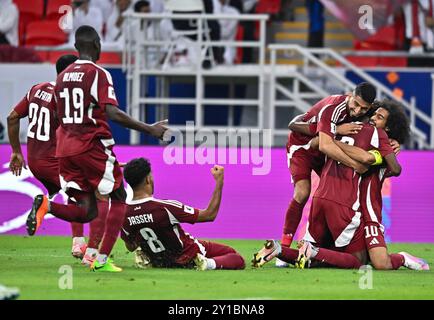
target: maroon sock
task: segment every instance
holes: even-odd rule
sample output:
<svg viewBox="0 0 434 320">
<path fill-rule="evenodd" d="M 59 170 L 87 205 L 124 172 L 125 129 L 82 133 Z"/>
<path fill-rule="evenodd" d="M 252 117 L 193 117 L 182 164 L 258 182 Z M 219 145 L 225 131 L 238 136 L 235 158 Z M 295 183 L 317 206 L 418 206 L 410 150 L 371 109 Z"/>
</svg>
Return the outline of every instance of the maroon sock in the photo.
<svg viewBox="0 0 434 320">
<path fill-rule="evenodd" d="M 104 235 L 101 244 L 100 254 L 106 254 L 108 257 L 116 241 L 119 234 L 121 228 L 123 224 L 126 212 L 126 203 L 117 201 L 112 201 L 110 209 L 108 212 L 107 217 L 105 222 L 105 226 Z"/>
<path fill-rule="evenodd" d="M 50 209 L 49 213 L 53 214 L 56 217 L 65 221 L 72 222 L 79 222 L 83 223 L 87 222 L 87 213 L 85 208 L 77 206 L 76 204 L 67 204 L 67 205 L 55 203 L 56 202 L 50 202 Z"/>
<path fill-rule="evenodd" d="M 319 248 L 318 252 L 314 259 L 318 261 L 324 262 L 331 265 L 335 266 L 339 268 L 350 269 L 357 269 L 361 267 L 362 263 L 354 256 L 348 253 L 340 252 L 335 251 L 322 248 Z"/>
<path fill-rule="evenodd" d="M 104 234 L 105 228 L 105 224 L 109 208 L 109 201 L 97 200 L 98 212 L 98 216 L 94 220 L 90 222 L 90 227 L 88 247 L 94 249 L 98 249 Z"/>
<path fill-rule="evenodd" d="M 402 266 L 404 265 L 404 257 L 400 254 L 391 254 L 389 255 L 390 257 L 393 270 L 397 270 L 398 269 Z"/>
<path fill-rule="evenodd" d="M 298 250 L 283 246 L 282 245 L 282 250 L 278 257 L 281 260 L 291 264 L 295 264 L 296 259 L 298 258 L 298 254 L 299 254 Z"/>
<path fill-rule="evenodd" d="M 245 264 L 244 260 L 240 254 L 236 253 L 230 253 L 220 256 L 211 258 L 214 259 L 216 263 L 216 269 L 223 269 L 234 270 L 243 269 L 245 268 Z"/>
<path fill-rule="evenodd" d="M 72 234 L 73 237 L 82 237 L 84 236 L 83 229 L 83 223 L 71 222 L 71 226 Z"/>
<path fill-rule="evenodd" d="M 305 204 L 300 204 L 294 199 L 293 199 L 290 204 L 288 208 L 286 213 L 284 226 L 283 231 L 283 233 L 288 235 L 292 235 L 291 237 L 294 235 L 300 222 L 302 216 L 304 205 Z M 283 245 L 287 245 L 286 243 Z"/>
</svg>

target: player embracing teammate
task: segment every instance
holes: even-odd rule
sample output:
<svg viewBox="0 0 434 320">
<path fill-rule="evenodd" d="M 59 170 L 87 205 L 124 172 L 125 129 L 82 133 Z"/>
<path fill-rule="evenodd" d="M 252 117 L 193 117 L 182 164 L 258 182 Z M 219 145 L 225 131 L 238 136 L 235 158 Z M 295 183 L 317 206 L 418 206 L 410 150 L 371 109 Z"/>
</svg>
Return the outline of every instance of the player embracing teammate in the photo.
<svg viewBox="0 0 434 320">
<path fill-rule="evenodd" d="M 401 106 L 388 100 L 375 103 L 375 112 L 368 123 L 360 123 L 360 131 L 354 134 L 338 137 L 340 141 L 335 140 L 336 145 L 352 159 L 364 165 L 374 165 L 364 176 L 359 175 L 351 168 L 328 157 L 322 171 L 319 185 L 314 195 L 308 225 L 304 239 L 297 250 L 282 246 L 277 241 L 268 240 L 263 248 L 254 257 L 254 266 L 261 266 L 275 257 L 302 268 L 314 261 L 315 265 L 323 265 L 344 268 L 358 268 L 369 260 L 376 269 L 395 270 L 402 266 L 416 270 L 429 270 L 429 266 L 424 260 L 403 252 L 396 254 L 388 254 L 384 238 L 384 229 L 381 223 L 381 212 L 382 208 L 381 187 L 386 176 L 400 175 L 401 167 L 389 142 L 389 138 L 396 140 L 392 143 L 397 147 L 394 152 L 399 153 L 399 144 L 404 143 L 409 134 L 408 120 Z M 302 132 L 309 128 L 309 123 L 290 128 Z M 317 144 L 318 137 L 311 140 L 312 146 Z"/>
</svg>

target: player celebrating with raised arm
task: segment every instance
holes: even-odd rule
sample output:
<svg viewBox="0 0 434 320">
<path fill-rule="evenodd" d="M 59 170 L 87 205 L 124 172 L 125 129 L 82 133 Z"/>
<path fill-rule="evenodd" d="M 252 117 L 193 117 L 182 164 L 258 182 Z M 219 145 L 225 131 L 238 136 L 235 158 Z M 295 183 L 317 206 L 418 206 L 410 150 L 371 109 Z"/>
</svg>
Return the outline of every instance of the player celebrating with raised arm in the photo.
<svg viewBox="0 0 434 320">
<path fill-rule="evenodd" d="M 19 141 L 20 119 L 28 116 L 29 124 L 27 135 L 27 142 L 28 150 L 27 162 L 30 170 L 35 177 L 43 184 L 47 191 L 50 199 L 54 197 L 61 188 L 59 177 L 59 165 L 58 160 L 55 156 L 56 150 L 56 130 L 59 124 L 55 116 L 55 107 L 54 92 L 55 82 L 46 82 L 35 85 L 31 88 L 27 94 L 12 110 L 7 118 L 9 139 L 12 150 L 10 165 L 10 169 L 14 175 L 21 175 L 22 168 L 26 166 Z M 72 255 L 77 258 L 82 258 L 86 248 L 86 243 L 83 234 L 83 224 L 72 222 L 71 224 L 73 240 L 72 251 Z M 58 75 L 71 64 L 79 58 L 73 55 L 64 55 L 59 58 L 56 63 L 56 69 Z"/>
<path fill-rule="evenodd" d="M 219 210 L 222 195 L 224 174 L 224 168 L 216 165 L 211 169 L 211 173 L 217 183 L 207 208 L 202 211 L 173 200 L 162 200 L 154 198 L 154 182 L 149 161 L 143 158 L 139 158 L 130 161 L 124 168 L 124 175 L 127 182 L 133 189 L 133 198 L 129 203 L 127 212 L 121 233 L 121 237 L 130 251 L 135 251 L 138 247 L 150 260 L 153 267 L 190 267 L 195 264 L 199 270 L 222 269 L 244 269 L 245 265 L 244 259 L 232 248 L 221 244 L 197 239 L 182 230 L 181 223 L 197 223 L 214 221 Z"/>
<path fill-rule="evenodd" d="M 353 92 L 347 95 L 335 95 L 323 99 L 316 104 L 307 112 L 301 116 L 296 117 L 293 121 L 301 121 L 311 124 L 306 133 L 292 132 L 288 135 L 287 152 L 288 165 L 291 173 L 291 179 L 294 184 L 294 193 L 293 198 L 286 212 L 282 238 L 282 245 L 289 247 L 302 217 L 303 209 L 310 195 L 311 187 L 311 172 L 315 171 L 320 177 L 324 161 L 324 154 L 328 157 L 338 161 L 362 173 L 366 170 L 362 165 L 349 157 L 335 144 L 333 139 L 336 134 L 346 134 L 358 132 L 361 128 L 358 124 L 352 124 L 338 125 L 365 114 L 371 107 L 376 95 L 376 89 L 370 84 L 365 82 L 358 85 Z M 315 135 L 319 135 L 319 150 L 311 149 L 310 142 Z M 285 266 L 277 261 L 276 265 Z"/>
<path fill-rule="evenodd" d="M 111 205 L 105 221 L 105 228 L 99 252 L 91 266 L 91 270 L 117 272 L 121 271 L 108 257 L 115 243 L 124 219 L 126 207 L 125 203 L 126 193 L 123 186 L 122 175 L 119 164 L 113 151 L 114 142 L 108 122 L 109 118 L 125 127 L 143 132 L 161 139 L 167 128 L 160 123 L 151 125 L 135 120 L 119 109 L 115 94 L 111 74 L 94 63 L 99 59 L 101 48 L 100 39 L 97 32 L 91 26 L 82 26 L 77 29 L 75 36 L 75 46 L 79 53 L 79 59 L 60 74 L 56 82 L 55 95 L 57 103 L 56 111 L 60 124 L 58 131 L 56 155 L 59 159 L 61 185 L 68 195 L 76 200 L 76 204 L 62 205 L 51 202 L 43 195 L 36 196 L 30 213 L 27 220 L 28 233 L 32 235 L 37 231 L 46 213 L 50 213 L 57 217 L 67 221 L 88 222 L 97 217 L 98 213 L 95 191 L 98 191 L 101 195 L 110 197 Z"/>
</svg>

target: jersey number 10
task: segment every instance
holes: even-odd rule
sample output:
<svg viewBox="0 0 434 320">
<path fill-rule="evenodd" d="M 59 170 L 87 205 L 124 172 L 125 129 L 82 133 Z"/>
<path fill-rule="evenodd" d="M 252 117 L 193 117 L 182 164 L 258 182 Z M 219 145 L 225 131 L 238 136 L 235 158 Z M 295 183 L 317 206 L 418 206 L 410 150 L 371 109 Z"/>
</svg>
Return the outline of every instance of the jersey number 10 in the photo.
<svg viewBox="0 0 434 320">
<path fill-rule="evenodd" d="M 80 88 L 72 88 L 72 100 L 74 109 L 73 115 L 71 115 L 70 97 L 70 93 L 67 87 L 59 93 L 60 98 L 64 99 L 65 103 L 64 102 L 65 110 L 65 115 L 62 119 L 64 124 L 79 124 L 83 123 L 84 111 L 84 91 Z"/>
</svg>

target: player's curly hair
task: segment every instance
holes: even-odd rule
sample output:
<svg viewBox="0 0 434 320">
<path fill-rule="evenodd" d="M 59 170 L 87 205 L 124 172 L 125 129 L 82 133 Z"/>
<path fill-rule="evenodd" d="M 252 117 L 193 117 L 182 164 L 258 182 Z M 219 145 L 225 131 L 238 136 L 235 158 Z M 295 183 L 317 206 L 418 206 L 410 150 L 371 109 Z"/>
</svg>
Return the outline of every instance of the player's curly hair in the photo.
<svg viewBox="0 0 434 320">
<path fill-rule="evenodd" d="M 125 165 L 124 170 L 124 177 L 127 183 L 133 188 L 134 188 L 144 181 L 144 179 L 148 176 L 151 171 L 151 166 L 150 161 L 144 158 L 137 158 L 130 161 Z"/>
<path fill-rule="evenodd" d="M 378 102 L 378 106 L 388 111 L 389 113 L 387 120 L 386 126 L 389 130 L 386 130 L 388 137 L 397 141 L 401 144 L 404 144 L 408 139 L 410 135 L 410 127 L 409 120 L 401 104 L 392 100 L 386 99 Z"/>
</svg>

